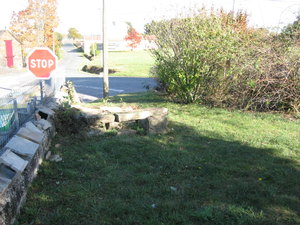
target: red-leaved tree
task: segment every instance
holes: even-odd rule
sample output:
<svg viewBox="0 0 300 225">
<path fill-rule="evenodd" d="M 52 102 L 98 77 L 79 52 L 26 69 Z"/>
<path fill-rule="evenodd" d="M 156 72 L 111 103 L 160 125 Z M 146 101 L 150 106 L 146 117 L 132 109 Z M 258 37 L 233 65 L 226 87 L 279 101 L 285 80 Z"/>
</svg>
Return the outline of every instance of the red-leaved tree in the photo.
<svg viewBox="0 0 300 225">
<path fill-rule="evenodd" d="M 125 40 L 129 42 L 128 45 L 128 46 L 132 48 L 132 50 L 138 46 L 141 42 L 143 38 L 143 35 L 137 32 L 133 27 L 131 23 L 127 22 L 128 27 L 127 34 L 124 39 Z"/>
</svg>

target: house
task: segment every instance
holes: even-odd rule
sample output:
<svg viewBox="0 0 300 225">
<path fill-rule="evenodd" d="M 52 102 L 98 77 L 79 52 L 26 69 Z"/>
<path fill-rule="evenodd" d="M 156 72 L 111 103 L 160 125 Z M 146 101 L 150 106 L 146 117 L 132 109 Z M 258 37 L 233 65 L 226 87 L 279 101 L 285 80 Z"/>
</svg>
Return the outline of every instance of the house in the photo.
<svg viewBox="0 0 300 225">
<path fill-rule="evenodd" d="M 16 39 L 12 33 L 6 30 L 0 30 L 0 68 L 20 68 L 23 66 L 22 51 L 22 46 L 20 42 Z"/>
</svg>

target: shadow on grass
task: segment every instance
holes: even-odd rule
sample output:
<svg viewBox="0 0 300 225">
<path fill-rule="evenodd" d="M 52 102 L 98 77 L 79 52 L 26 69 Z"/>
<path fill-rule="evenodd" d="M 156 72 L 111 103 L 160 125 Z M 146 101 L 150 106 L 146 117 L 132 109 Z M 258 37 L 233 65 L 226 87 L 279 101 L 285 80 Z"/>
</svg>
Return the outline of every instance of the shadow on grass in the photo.
<svg viewBox="0 0 300 225">
<path fill-rule="evenodd" d="M 63 162 L 57 163 L 45 161 L 37 178 L 30 189 L 26 205 L 22 212 L 17 224 L 62 224 L 66 225 L 133 224 L 195 224 L 208 225 L 212 224 L 225 225 L 233 224 L 244 225 L 257 224 L 266 225 L 299 224 L 299 197 L 300 179 L 299 164 L 294 160 L 281 157 L 279 150 L 256 148 L 233 141 L 227 141 L 217 138 L 218 134 L 212 133 L 201 135 L 194 128 L 178 123 L 170 123 L 171 131 L 165 135 L 141 136 L 103 136 L 83 141 L 76 138 L 57 138 L 54 142 L 62 144 L 62 148 L 51 150 L 63 156 Z"/>
</svg>

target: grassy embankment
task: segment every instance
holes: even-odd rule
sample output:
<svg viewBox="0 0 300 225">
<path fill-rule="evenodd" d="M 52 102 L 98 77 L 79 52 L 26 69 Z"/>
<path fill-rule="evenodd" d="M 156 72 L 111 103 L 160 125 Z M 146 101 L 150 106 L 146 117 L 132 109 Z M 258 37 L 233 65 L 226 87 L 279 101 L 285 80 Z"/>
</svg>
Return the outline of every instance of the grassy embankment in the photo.
<svg viewBox="0 0 300 225">
<path fill-rule="evenodd" d="M 300 121 L 288 119 L 282 115 L 233 111 L 221 109 L 212 109 L 197 105 L 181 105 L 172 103 L 151 93 L 126 95 L 113 98 L 111 105 L 126 104 L 135 104 L 141 107 L 167 107 L 169 111 L 169 133 L 162 135 L 138 136 L 119 136 L 107 135 L 84 140 L 72 137 L 66 138 L 57 136 L 53 144 L 62 144 L 59 148 L 52 147 L 51 151 L 62 156 L 64 161 L 58 163 L 44 161 L 37 177 L 29 191 L 27 202 L 16 224 L 71 225 L 128 224 L 157 224 L 246 225 L 292 225 L 300 224 L 300 167 Z M 91 103 L 94 107 L 103 103 Z"/>
</svg>

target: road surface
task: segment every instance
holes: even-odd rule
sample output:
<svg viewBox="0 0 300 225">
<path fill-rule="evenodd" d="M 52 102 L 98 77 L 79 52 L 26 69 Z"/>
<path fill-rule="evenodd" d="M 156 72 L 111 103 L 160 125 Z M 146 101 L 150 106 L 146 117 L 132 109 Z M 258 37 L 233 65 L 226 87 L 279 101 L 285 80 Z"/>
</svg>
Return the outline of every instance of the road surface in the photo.
<svg viewBox="0 0 300 225">
<path fill-rule="evenodd" d="M 66 80 L 71 80 L 74 84 L 75 88 L 78 93 L 80 98 L 85 102 L 93 101 L 103 97 L 103 81 L 102 77 L 85 73 L 80 71 L 80 67 L 85 59 L 82 54 L 77 52 L 76 48 L 71 43 L 67 43 L 62 47 L 65 51 L 64 58 L 59 63 L 57 71 L 57 74 L 62 73 L 66 76 Z M 1 69 L 0 74 L 0 97 L 4 97 L 9 94 L 12 90 L 19 91 L 29 89 L 33 84 L 37 85 L 39 81 L 30 73 L 25 71 L 26 69 L 19 70 L 11 69 Z M 132 93 L 146 91 L 146 87 L 151 88 L 155 87 L 155 80 L 152 78 L 139 78 L 117 77 L 110 77 L 109 80 L 110 90 L 109 95 L 112 96 L 124 93 Z M 49 81 L 45 82 L 49 84 Z"/>
<path fill-rule="evenodd" d="M 92 75 L 79 71 L 79 67 L 81 66 L 84 59 L 80 52 L 79 54 L 72 44 L 65 44 L 63 47 L 65 51 L 65 56 L 61 63 L 61 67 L 65 67 L 66 75 L 66 80 L 72 81 L 79 96 L 82 100 L 86 102 L 95 100 L 103 97 L 103 81 L 102 77 L 96 75 Z M 112 96 L 124 93 L 129 93 L 142 92 L 147 90 L 147 88 L 154 88 L 156 84 L 154 78 L 144 78 L 122 77 L 109 77 L 109 84 L 110 88 L 109 95 Z"/>
</svg>

